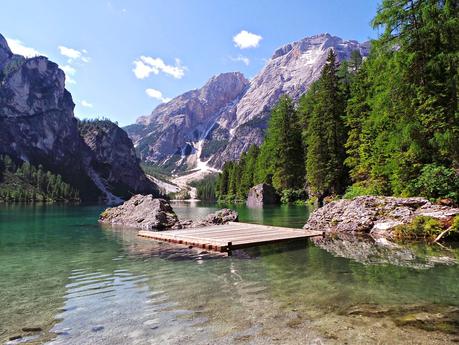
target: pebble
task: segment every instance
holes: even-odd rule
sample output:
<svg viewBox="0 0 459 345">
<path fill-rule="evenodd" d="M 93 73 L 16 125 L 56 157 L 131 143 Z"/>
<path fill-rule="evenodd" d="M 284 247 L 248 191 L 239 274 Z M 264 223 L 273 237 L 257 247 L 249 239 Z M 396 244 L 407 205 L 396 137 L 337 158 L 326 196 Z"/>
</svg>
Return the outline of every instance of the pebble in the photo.
<svg viewBox="0 0 459 345">
<path fill-rule="evenodd" d="M 41 332 L 42 330 L 42 328 L 40 327 L 26 327 L 22 328 L 22 331 L 27 332 Z"/>
<path fill-rule="evenodd" d="M 91 328 L 92 332 L 98 332 L 104 329 L 104 326 L 95 326 Z"/>
</svg>

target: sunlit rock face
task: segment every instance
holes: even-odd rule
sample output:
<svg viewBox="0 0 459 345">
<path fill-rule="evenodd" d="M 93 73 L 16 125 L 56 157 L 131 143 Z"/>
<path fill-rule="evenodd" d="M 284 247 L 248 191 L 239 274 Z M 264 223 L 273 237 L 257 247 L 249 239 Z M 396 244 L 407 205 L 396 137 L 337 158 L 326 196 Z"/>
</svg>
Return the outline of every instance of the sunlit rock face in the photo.
<svg viewBox="0 0 459 345">
<path fill-rule="evenodd" d="M 139 169 L 137 159 L 133 155 L 132 144 L 126 136 L 118 148 L 113 141 L 104 150 L 121 152 L 112 161 L 102 160 L 96 149 L 87 145 L 80 135 L 77 120 L 74 116 L 74 103 L 71 95 L 65 88 L 65 75 L 58 65 L 42 56 L 27 58 L 12 53 L 4 37 L 0 35 L 0 154 L 6 154 L 17 160 L 28 161 L 34 165 L 42 165 L 45 169 L 61 175 L 65 181 L 80 190 L 80 194 L 84 199 L 111 198 L 112 191 L 116 192 L 116 184 L 121 181 L 113 177 L 120 173 L 111 172 L 108 179 L 104 179 L 100 170 L 102 164 L 106 170 L 115 168 L 115 163 L 130 161 L 129 167 L 136 166 L 139 180 L 146 179 L 145 175 Z M 144 192 L 137 178 L 127 180 L 130 189 L 134 192 Z M 112 133 L 122 130 L 113 124 Z M 104 146 L 104 140 L 96 143 Z"/>
<path fill-rule="evenodd" d="M 249 82 L 239 73 L 224 74 L 213 78 L 205 85 L 211 85 L 218 81 L 215 87 L 191 91 L 180 96 L 168 103 L 158 106 L 150 116 L 138 118 L 137 124 L 125 128 L 141 153 L 142 159 L 173 168 L 183 167 L 188 169 L 196 167 L 198 161 L 204 161 L 210 166 L 220 169 L 226 161 L 239 159 L 240 155 L 252 144 L 262 144 L 271 110 L 282 95 L 286 94 L 296 100 L 307 91 L 310 86 L 319 76 L 330 49 L 334 50 L 339 61 L 348 60 L 353 50 L 359 50 L 362 56 L 367 56 L 369 51 L 369 43 L 360 43 L 356 41 L 347 41 L 329 34 L 321 34 L 288 44 L 276 50 L 259 74 Z"/>
<path fill-rule="evenodd" d="M 166 166 L 178 167 L 183 166 L 191 168 L 197 165 L 197 159 L 201 158 L 202 148 L 201 144 L 212 136 L 212 132 L 218 131 L 216 122 L 224 111 L 235 104 L 246 89 L 249 83 L 240 72 L 224 73 L 213 77 L 201 88 L 187 92 L 166 103 L 160 105 L 148 116 L 140 117 L 135 124 L 125 128 L 135 144 L 143 160 Z M 202 158 L 206 155 L 205 151 Z"/>
</svg>

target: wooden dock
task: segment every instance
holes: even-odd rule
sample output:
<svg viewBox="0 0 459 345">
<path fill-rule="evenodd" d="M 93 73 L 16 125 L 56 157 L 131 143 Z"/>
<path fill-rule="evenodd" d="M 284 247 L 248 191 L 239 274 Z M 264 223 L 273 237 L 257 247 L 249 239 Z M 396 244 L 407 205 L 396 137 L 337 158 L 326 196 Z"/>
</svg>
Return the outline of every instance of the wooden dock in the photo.
<svg viewBox="0 0 459 345">
<path fill-rule="evenodd" d="M 316 236 L 322 236 L 324 232 L 298 229 L 234 222 L 223 225 L 219 225 L 182 230 L 162 231 L 140 231 L 137 235 L 155 240 L 185 245 L 220 252 L 228 252 L 230 255 L 232 250 L 285 241 L 303 239 Z"/>
</svg>

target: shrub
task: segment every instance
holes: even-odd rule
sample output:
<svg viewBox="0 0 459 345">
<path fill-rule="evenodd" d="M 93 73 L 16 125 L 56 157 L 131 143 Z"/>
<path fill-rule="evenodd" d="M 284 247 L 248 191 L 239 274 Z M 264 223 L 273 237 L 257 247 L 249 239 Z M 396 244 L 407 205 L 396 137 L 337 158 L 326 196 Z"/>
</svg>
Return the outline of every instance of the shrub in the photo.
<svg viewBox="0 0 459 345">
<path fill-rule="evenodd" d="M 397 226 L 394 230 L 394 234 L 395 238 L 400 239 L 433 239 L 438 236 L 441 232 L 445 230 L 443 224 L 438 220 L 430 217 L 422 216 L 417 216 L 411 223 Z"/>
<path fill-rule="evenodd" d="M 358 196 L 367 195 L 371 195 L 375 194 L 372 188 L 363 186 L 358 184 L 355 184 L 348 187 L 343 197 L 345 199 L 352 199 Z"/>
<path fill-rule="evenodd" d="M 432 200 L 440 198 L 450 198 L 459 203 L 459 176 L 454 169 L 446 167 L 442 165 L 428 164 L 422 168 L 421 173 L 414 183 L 414 189 L 417 194 L 424 196 Z"/>
<path fill-rule="evenodd" d="M 281 202 L 284 203 L 295 203 L 303 201 L 307 199 L 307 194 L 305 190 L 301 189 L 286 189 L 281 191 Z"/>
</svg>

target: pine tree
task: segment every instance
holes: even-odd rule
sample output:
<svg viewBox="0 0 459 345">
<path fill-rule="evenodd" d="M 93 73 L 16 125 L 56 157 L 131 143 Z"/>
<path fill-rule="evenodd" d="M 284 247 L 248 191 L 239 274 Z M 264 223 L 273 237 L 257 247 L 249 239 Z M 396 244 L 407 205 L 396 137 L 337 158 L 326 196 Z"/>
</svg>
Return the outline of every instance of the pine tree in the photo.
<svg viewBox="0 0 459 345">
<path fill-rule="evenodd" d="M 344 111 L 344 102 L 340 88 L 337 72 L 336 57 L 334 52 L 330 49 L 326 64 L 323 69 L 317 85 L 314 89 L 316 95 L 316 99 L 312 110 L 308 119 L 307 132 L 305 137 L 307 149 L 306 164 L 306 175 L 310 196 L 316 196 L 320 200 L 326 195 L 342 193 L 344 189 L 346 176 L 345 169 L 343 165 L 345 155 L 343 146 L 345 141 L 345 133 L 342 118 Z"/>
</svg>

